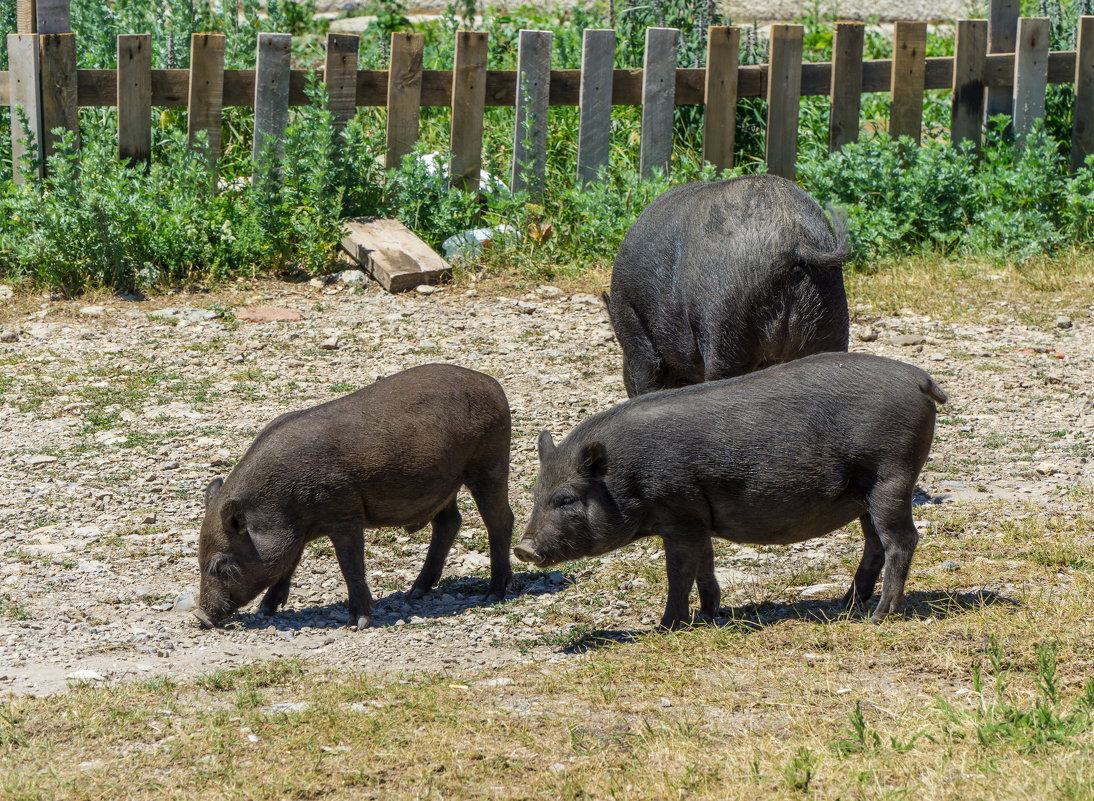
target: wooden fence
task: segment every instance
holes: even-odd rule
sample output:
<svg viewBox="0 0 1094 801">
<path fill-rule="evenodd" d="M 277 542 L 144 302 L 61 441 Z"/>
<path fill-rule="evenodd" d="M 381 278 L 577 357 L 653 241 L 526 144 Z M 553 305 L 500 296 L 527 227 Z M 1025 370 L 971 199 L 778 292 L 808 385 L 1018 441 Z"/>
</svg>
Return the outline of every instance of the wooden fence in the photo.
<svg viewBox="0 0 1094 801">
<path fill-rule="evenodd" d="M 803 63 L 803 26 L 772 26 L 769 64 L 738 65 L 739 28 L 711 27 L 705 69 L 676 68 L 677 29 L 648 28 L 641 69 L 614 69 L 615 33 L 610 30 L 584 30 L 582 69 L 550 69 L 551 33 L 520 31 L 517 70 L 486 70 L 488 32 L 457 31 L 453 70 L 422 70 L 423 35 L 415 33 L 392 33 L 389 70 L 358 70 L 358 36 L 328 34 L 323 79 L 336 126 L 343 126 L 361 106 L 387 106 L 386 164 L 395 164 L 418 139 L 420 107 L 451 107 L 450 172 L 454 184 L 476 186 L 482 163 L 484 111 L 487 106 L 515 106 L 512 187 L 543 188 L 549 106 L 580 107 L 577 180 L 589 181 L 607 164 L 611 105 L 642 106 L 640 166 L 646 176 L 655 168 L 669 169 L 674 105 L 704 104 L 703 158 L 719 169 L 733 165 L 737 99 L 757 96 L 767 98 L 766 159 L 769 171 L 791 178 L 795 174 L 800 96 L 828 95 L 831 99 L 829 146 L 834 150 L 859 137 L 861 93 L 890 92 L 889 133 L 920 139 L 925 89 L 950 89 L 953 93 L 951 137 L 978 147 L 986 112 L 1011 114 L 1019 138 L 1043 112 L 1047 83 L 1074 83 L 1075 93 L 1071 164 L 1076 169 L 1094 149 L 1094 17 L 1080 18 L 1077 51 L 1049 52 L 1049 21 L 1041 18 L 1017 18 L 1017 0 L 993 0 L 991 20 L 963 20 L 957 23 L 955 57 L 925 58 L 926 23 L 895 23 L 893 59 L 863 61 L 864 25 L 850 22 L 836 24 L 832 63 Z M 254 106 L 255 150 L 270 140 L 277 146 L 287 125 L 289 106 L 307 103 L 305 70 L 291 70 L 288 34 L 260 34 L 254 70 L 224 70 L 224 37 L 219 34 L 194 34 L 189 70 L 152 69 L 149 35 L 119 35 L 117 70 L 77 70 L 75 36 L 52 31 L 67 26 L 67 0 L 37 0 L 37 32 L 8 35 L 10 71 L 0 73 L 0 104 L 22 106 L 46 155 L 56 146 L 53 128 L 76 130 L 79 107 L 118 107 L 118 154 L 135 162 L 150 157 L 152 107 L 187 107 L 190 139 L 205 130 L 213 156 L 220 154 L 222 110 L 226 106 Z M 20 121 L 12 114 L 13 157 L 22 155 Z"/>
</svg>

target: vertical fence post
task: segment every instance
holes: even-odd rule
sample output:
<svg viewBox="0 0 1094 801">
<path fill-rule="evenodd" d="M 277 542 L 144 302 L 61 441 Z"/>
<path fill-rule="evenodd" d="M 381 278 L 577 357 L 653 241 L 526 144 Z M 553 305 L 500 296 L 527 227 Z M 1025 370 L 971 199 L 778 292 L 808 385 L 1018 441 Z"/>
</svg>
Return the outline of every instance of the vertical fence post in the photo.
<svg viewBox="0 0 1094 801">
<path fill-rule="evenodd" d="M 223 34 L 196 34 L 192 34 L 188 94 L 188 140 L 191 147 L 195 146 L 198 133 L 203 131 L 207 132 L 209 168 L 215 177 L 216 164 L 221 152 L 221 131 L 223 100 L 224 57 L 225 39 Z"/>
<path fill-rule="evenodd" d="M 1024 18 L 1019 20 L 1014 71 L 1013 104 L 1014 129 L 1017 141 L 1021 143 L 1032 128 L 1033 122 L 1044 117 L 1047 79 L 1049 36 L 1050 30 L 1048 18 Z"/>
<path fill-rule="evenodd" d="M 118 157 L 128 161 L 131 166 L 150 160 L 151 150 L 151 36 L 147 34 L 117 36 L 117 51 Z"/>
<path fill-rule="evenodd" d="M 951 140 L 955 146 L 963 142 L 970 142 L 974 151 L 979 152 L 981 141 L 981 132 L 984 116 L 985 93 L 984 88 L 984 72 L 987 48 L 987 23 L 982 20 L 961 20 L 957 22 L 953 77 L 953 93 L 951 123 Z"/>
<path fill-rule="evenodd" d="M 13 170 L 14 181 L 18 184 L 24 183 L 21 161 L 28 151 L 23 143 L 24 131 L 16 109 L 21 107 L 28 120 L 28 133 L 35 146 L 40 148 L 42 144 L 42 126 L 39 57 L 39 38 L 35 33 L 25 34 L 9 34 L 7 38 L 9 65 L 9 84 Z M 42 175 L 40 158 L 36 174 Z"/>
<path fill-rule="evenodd" d="M 613 87 L 613 69 L 616 38 L 614 29 L 585 29 L 583 33 L 583 45 L 579 97 L 579 125 L 577 159 L 577 181 L 581 183 L 596 180 L 599 169 L 609 164 L 610 125 Z"/>
<path fill-rule="evenodd" d="M 257 38 L 252 153 L 252 185 L 257 185 L 262 178 L 263 156 L 269 148 L 273 148 L 272 154 L 279 166 L 285 155 L 284 136 L 288 124 L 291 65 L 291 34 L 277 33 L 260 33 Z"/>
<path fill-rule="evenodd" d="M 37 33 L 37 17 L 35 0 L 17 0 L 16 6 L 17 8 L 17 32 L 22 34 Z"/>
<path fill-rule="evenodd" d="M 766 141 L 765 146 L 765 158 L 769 173 L 793 180 L 796 175 L 797 145 L 801 84 L 804 27 L 800 25 L 772 25 L 768 76 Z"/>
<path fill-rule="evenodd" d="M 392 32 L 390 42 L 390 58 L 387 97 L 386 145 L 385 168 L 398 168 L 403 157 L 412 151 L 419 135 L 424 39 L 422 33 Z"/>
<path fill-rule="evenodd" d="M 679 30 L 668 28 L 646 28 L 644 63 L 642 82 L 642 111 L 640 153 L 640 173 L 643 178 L 651 178 L 654 168 L 659 168 L 667 175 L 670 167 L 675 99 L 676 61 Z"/>
<path fill-rule="evenodd" d="M 35 8 L 36 32 L 40 34 L 64 34 L 71 33 L 70 10 L 70 0 L 35 0 L 34 4 Z"/>
<path fill-rule="evenodd" d="M 991 0 L 990 5 L 988 31 L 988 52 L 992 54 L 997 53 L 1015 53 L 1017 29 L 1020 10 L 1020 0 Z M 987 119 L 999 115 L 1012 116 L 1013 89 L 1006 87 L 989 87 L 986 92 L 985 113 Z"/>
<path fill-rule="evenodd" d="M 833 42 L 833 56 L 830 91 L 829 151 L 834 152 L 846 144 L 857 141 L 859 134 L 863 74 L 864 24 L 860 22 L 840 22 L 836 24 Z"/>
<path fill-rule="evenodd" d="M 456 33 L 452 94 L 452 111 L 450 141 L 451 159 L 449 167 L 451 185 L 470 190 L 478 190 L 482 159 L 482 146 L 485 106 L 486 72 L 488 37 L 486 32 L 461 30 Z"/>
<path fill-rule="evenodd" d="M 1079 21 L 1078 42 L 1076 58 L 1075 85 L 1075 96 L 1073 108 L 1073 122 L 1070 161 L 1071 171 L 1077 171 L 1084 165 L 1087 158 L 1094 150 L 1094 16 L 1082 16 Z"/>
<path fill-rule="evenodd" d="M 515 192 L 526 189 L 536 194 L 542 194 L 544 186 L 549 106 L 550 64 L 553 33 L 540 31 L 521 30 L 519 35 L 514 138 L 511 190 Z"/>
<path fill-rule="evenodd" d="M 79 120 L 77 98 L 76 46 L 74 34 L 69 33 L 59 34 L 40 34 L 41 91 L 43 159 L 46 159 L 56 151 L 60 138 L 52 132 L 56 129 L 63 128 L 78 136 Z"/>
<path fill-rule="evenodd" d="M 921 139 L 922 113 L 925 85 L 926 22 L 896 22 L 895 25 L 891 81 L 890 136 L 894 139 L 909 135 L 918 146 Z"/>
<path fill-rule="evenodd" d="M 357 71 L 359 39 L 356 35 L 327 33 L 324 79 L 328 96 L 329 109 L 332 113 L 335 132 L 339 134 L 356 113 Z"/>
<path fill-rule="evenodd" d="M 733 167 L 735 139 L 736 107 L 738 88 L 739 47 L 740 29 L 736 27 L 720 26 L 711 26 L 708 31 L 708 39 L 704 99 L 703 160 L 713 165 L 719 172 Z"/>
</svg>

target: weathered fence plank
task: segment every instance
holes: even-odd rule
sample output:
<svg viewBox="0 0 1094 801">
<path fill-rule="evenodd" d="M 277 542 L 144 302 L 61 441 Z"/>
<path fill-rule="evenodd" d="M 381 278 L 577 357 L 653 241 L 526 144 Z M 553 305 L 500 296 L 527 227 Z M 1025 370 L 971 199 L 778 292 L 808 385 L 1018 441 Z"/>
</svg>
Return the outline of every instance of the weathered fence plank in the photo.
<svg viewBox="0 0 1094 801">
<path fill-rule="evenodd" d="M 708 29 L 708 39 L 704 99 L 703 160 L 711 164 L 719 171 L 732 168 L 734 160 L 736 109 L 738 86 L 739 48 L 740 28 L 724 26 L 713 26 Z"/>
<path fill-rule="evenodd" d="M 804 27 L 800 25 L 772 25 L 770 46 L 765 159 L 770 173 L 793 180 L 796 174 L 798 128 Z"/>
<path fill-rule="evenodd" d="M 16 5 L 16 22 L 17 26 L 16 31 L 23 34 L 33 33 L 37 32 L 37 22 L 36 5 L 35 0 L 17 0 Z"/>
<path fill-rule="evenodd" d="M 42 120 L 40 100 L 39 40 L 36 34 L 8 34 L 7 41 L 9 68 L 9 93 L 11 113 L 11 127 L 13 170 L 15 183 L 24 184 L 21 161 L 28 151 L 23 143 L 24 135 L 23 126 L 16 109 L 21 107 L 27 118 L 29 129 L 27 133 L 36 147 L 40 147 L 42 140 Z M 42 175 L 40 162 L 36 174 Z"/>
<path fill-rule="evenodd" d="M 385 167 L 391 168 L 398 167 L 403 157 L 411 152 L 419 136 L 420 113 L 423 67 L 424 35 L 419 33 L 392 32 L 390 43 L 390 66 L 388 77 L 386 102 L 387 106 Z"/>
<path fill-rule="evenodd" d="M 274 156 L 279 163 L 285 156 L 284 135 L 288 124 L 291 63 L 291 34 L 260 33 L 257 40 L 254 94 L 254 117 L 252 151 L 253 168 L 252 183 L 257 183 L 261 178 L 259 170 L 262 160 L 262 155 L 268 147 L 272 147 Z"/>
<path fill-rule="evenodd" d="M 1084 16 L 1079 19 L 1078 34 L 1078 47 L 1075 72 L 1075 97 L 1073 107 L 1073 120 L 1070 163 L 1071 170 L 1075 171 L 1081 168 L 1090 154 L 1094 153 L 1094 16 Z"/>
<path fill-rule="evenodd" d="M 34 0 L 36 26 L 35 31 L 40 34 L 64 34 L 71 33 L 70 0 Z"/>
<path fill-rule="evenodd" d="M 1044 118 L 1048 70 L 1048 52 L 1050 27 L 1048 18 L 1021 18 L 1019 22 L 1016 51 L 1013 96 L 1013 125 L 1016 138 L 1020 143 L 1031 130 L 1034 120 Z"/>
<path fill-rule="evenodd" d="M 482 159 L 482 145 L 486 88 L 486 73 L 488 33 L 479 31 L 457 31 L 451 94 L 452 115 L 450 141 L 451 158 L 449 172 L 452 185 L 471 190 L 478 190 Z"/>
<path fill-rule="evenodd" d="M 73 33 L 40 35 L 41 94 L 43 159 L 55 153 L 61 138 L 52 132 L 56 129 L 63 128 L 78 136 L 79 128 L 76 76 L 76 42 Z"/>
<path fill-rule="evenodd" d="M 205 131 L 207 135 L 210 168 L 215 172 L 215 164 L 221 153 L 221 131 L 224 73 L 224 57 L 225 37 L 221 34 L 192 34 L 188 94 L 188 140 L 191 147 L 195 146 L 199 132 Z"/>
<path fill-rule="evenodd" d="M 616 39 L 614 29 L 584 29 L 583 36 L 582 67 L 580 72 L 579 105 L 579 125 L 577 155 L 577 179 L 579 183 L 596 180 L 599 169 L 608 165 L 613 84 L 613 67 Z M 552 79 L 552 89 L 557 85 Z"/>
<path fill-rule="evenodd" d="M 984 71 L 987 43 L 987 22 L 980 20 L 960 20 L 957 24 L 955 48 L 955 58 L 951 123 L 951 141 L 956 145 L 969 141 L 976 152 L 980 149 L 985 100 Z"/>
<path fill-rule="evenodd" d="M 1011 55 L 1015 52 L 1017 29 L 1020 10 L 1020 0 L 991 0 L 988 27 L 988 54 L 1006 53 Z M 1013 93 L 1010 86 L 990 85 L 986 92 L 985 111 L 987 119 L 999 115 L 1012 116 Z"/>
<path fill-rule="evenodd" d="M 147 34 L 117 36 L 117 60 L 118 152 L 119 158 L 128 160 L 131 165 L 149 161 L 151 156 L 151 61 L 152 51 L 151 36 Z"/>
<path fill-rule="evenodd" d="M 676 59 L 679 30 L 668 28 L 646 28 L 642 91 L 642 113 L 639 161 L 642 178 L 651 178 L 654 168 L 659 168 L 665 175 L 669 173 L 672 145 L 673 113 L 675 102 L 675 85 Z"/>
<path fill-rule="evenodd" d="M 894 33 L 894 56 L 891 78 L 891 101 L 889 133 L 893 139 L 909 135 L 917 145 L 921 138 L 923 97 L 925 85 L 925 72 L 926 22 L 896 22 Z"/>
<path fill-rule="evenodd" d="M 340 132 L 346 124 L 356 113 L 358 74 L 357 67 L 359 47 L 359 37 L 354 35 L 328 33 L 326 42 L 327 46 L 324 73 L 324 79 L 328 96 L 328 105 L 333 117 L 333 122 L 336 132 Z"/>
<path fill-rule="evenodd" d="M 521 30 L 519 34 L 518 53 L 518 74 L 512 172 L 510 185 L 513 192 L 525 189 L 540 195 L 544 188 L 547 142 L 551 50 L 553 33 L 540 31 Z"/>
<path fill-rule="evenodd" d="M 839 150 L 843 145 L 857 141 L 859 134 L 863 74 L 864 24 L 859 22 L 841 22 L 836 24 L 833 42 L 833 57 L 830 86 L 829 152 Z"/>
</svg>

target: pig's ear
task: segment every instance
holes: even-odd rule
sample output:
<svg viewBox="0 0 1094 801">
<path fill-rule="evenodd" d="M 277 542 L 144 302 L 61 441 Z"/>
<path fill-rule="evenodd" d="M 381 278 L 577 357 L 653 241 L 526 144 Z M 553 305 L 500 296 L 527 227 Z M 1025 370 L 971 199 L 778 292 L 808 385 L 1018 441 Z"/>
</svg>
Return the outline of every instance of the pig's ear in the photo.
<svg viewBox="0 0 1094 801">
<path fill-rule="evenodd" d="M 235 498 L 229 498 L 221 505 L 220 510 L 222 526 L 225 534 L 231 537 L 237 536 L 245 530 L 245 522 L 242 507 L 240 501 Z"/>
<path fill-rule="evenodd" d="M 223 479 L 218 477 L 218 478 L 212 480 L 207 486 L 204 493 L 205 505 L 207 511 L 215 497 L 223 485 L 224 481 Z"/>
<path fill-rule="evenodd" d="M 553 455 L 556 450 L 556 446 L 549 431 L 544 428 L 539 436 L 538 443 L 538 449 L 539 457 L 541 461 Z"/>
<path fill-rule="evenodd" d="M 607 467 L 607 459 L 606 448 L 603 442 L 597 441 L 585 445 L 581 451 L 579 468 L 583 476 L 590 479 L 601 479 L 605 475 Z"/>
</svg>

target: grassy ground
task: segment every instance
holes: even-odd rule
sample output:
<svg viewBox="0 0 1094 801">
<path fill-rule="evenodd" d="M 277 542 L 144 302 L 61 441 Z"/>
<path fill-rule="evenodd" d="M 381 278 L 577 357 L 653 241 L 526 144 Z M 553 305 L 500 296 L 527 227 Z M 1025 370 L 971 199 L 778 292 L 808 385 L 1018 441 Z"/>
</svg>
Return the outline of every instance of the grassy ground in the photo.
<svg viewBox="0 0 1094 801">
<path fill-rule="evenodd" d="M 815 575 L 786 575 L 757 584 L 725 625 L 665 635 L 579 628 L 554 646 L 582 655 L 559 664 L 510 667 L 495 673 L 405 674 L 399 677 L 322 672 L 301 661 L 267 662 L 214 673 L 184 685 L 162 678 L 111 688 L 75 687 L 67 695 L 0 701 L 0 798 L 68 798 L 557 798 L 1094 799 L 1094 505 L 1090 487 L 1071 487 L 1067 509 L 995 503 L 927 507 L 916 514 L 925 524 L 905 609 L 878 627 L 836 613 L 829 602 L 792 600 L 788 587 L 849 575 L 857 560 L 857 531 L 840 559 Z M 986 320 L 1003 313 L 1050 325 L 1057 305 L 1090 305 L 1094 261 L 1073 258 L 1016 268 L 922 259 L 847 277 L 851 305 L 880 311 L 908 308 L 946 320 Z M 662 562 L 618 563 L 579 573 L 581 593 L 609 601 L 623 582 L 643 581 L 642 601 L 654 611 L 664 602 Z M 583 286 L 594 290 L 604 283 L 604 273 L 592 273 Z"/>
</svg>

